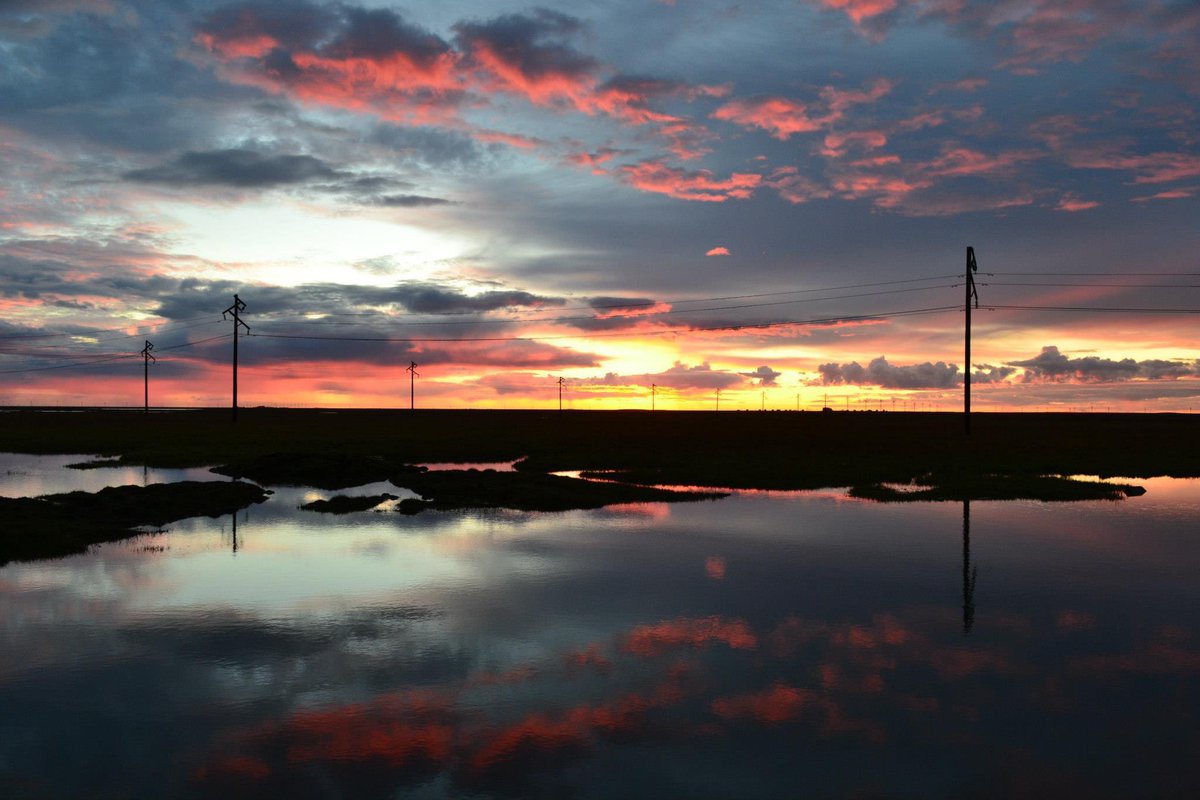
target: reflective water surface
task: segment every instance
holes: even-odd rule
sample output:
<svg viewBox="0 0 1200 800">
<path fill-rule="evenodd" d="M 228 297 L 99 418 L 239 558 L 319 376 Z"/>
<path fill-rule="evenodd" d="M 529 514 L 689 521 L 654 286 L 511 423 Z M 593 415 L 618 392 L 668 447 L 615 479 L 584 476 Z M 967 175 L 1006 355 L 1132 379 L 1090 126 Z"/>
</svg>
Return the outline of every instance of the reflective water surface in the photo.
<svg viewBox="0 0 1200 800">
<path fill-rule="evenodd" d="M 745 493 L 714 502 L 616 507 L 592 513 L 401 513 L 379 510 L 334 517 L 298 510 L 299 504 L 335 493 L 281 487 L 269 502 L 223 519 L 198 519 L 66 559 L 0 568 L 0 795 L 20 797 L 405 797 L 1200 796 L 1200 587 L 1200 482 L 1154 479 L 1145 496 L 1114 503 L 971 502 L 886 505 L 849 500 L 841 492 Z M 412 494 L 378 483 L 350 494 Z M 100 480 L 107 469 L 54 480 Z"/>
</svg>

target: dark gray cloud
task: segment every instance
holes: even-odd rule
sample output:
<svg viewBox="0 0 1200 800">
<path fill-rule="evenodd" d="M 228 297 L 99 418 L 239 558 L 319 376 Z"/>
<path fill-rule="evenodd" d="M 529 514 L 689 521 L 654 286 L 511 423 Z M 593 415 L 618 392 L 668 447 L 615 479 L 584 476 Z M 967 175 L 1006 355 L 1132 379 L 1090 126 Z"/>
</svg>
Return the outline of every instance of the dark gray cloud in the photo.
<svg viewBox="0 0 1200 800">
<path fill-rule="evenodd" d="M 307 154 L 269 154 L 245 148 L 233 148 L 206 152 L 188 151 L 161 165 L 128 171 L 123 176 L 127 181 L 155 184 L 186 190 L 202 187 L 225 187 L 249 190 L 266 190 L 284 187 L 299 187 L 336 196 L 347 202 L 385 207 L 416 208 L 450 204 L 446 199 L 419 194 L 395 193 L 396 189 L 411 187 L 411 182 L 384 175 L 357 175 L 335 167 L 323 159 Z"/>
<path fill-rule="evenodd" d="M 241 188 L 268 188 L 338 178 L 344 175 L 320 159 L 309 155 L 268 155 L 251 150 L 236 148 L 203 152 L 189 151 L 163 165 L 129 171 L 124 174 L 125 179 L 137 182 L 165 184 L 172 186 L 203 186 L 220 185 Z"/>
<path fill-rule="evenodd" d="M 942 362 L 907 365 L 892 365 L 884 356 L 872 360 L 865 368 L 857 362 L 821 364 L 818 368 L 821 383 L 827 385 L 849 384 L 854 385 L 875 385 L 885 388 L 906 389 L 951 388 L 961 383 L 962 379 L 958 366 Z"/>
<path fill-rule="evenodd" d="M 751 372 L 743 372 L 739 374 L 745 377 L 759 380 L 761 386 L 772 386 L 776 385 L 776 380 L 782 373 L 764 365 Z"/>
<path fill-rule="evenodd" d="M 450 50 L 449 44 L 436 35 L 408 23 L 393 11 L 385 9 L 366 9 L 344 6 L 345 27 L 329 44 L 322 47 L 323 53 L 335 58 L 384 58 L 402 52 L 419 65 L 428 66 Z"/>
<path fill-rule="evenodd" d="M 301 1 L 280 3 L 258 2 L 235 3 L 213 11 L 196 25 L 199 36 L 220 37 L 222 41 L 239 42 L 255 40 L 268 35 L 279 47 L 289 49 L 311 46 L 336 26 L 339 19 L 333 10 Z"/>
<path fill-rule="evenodd" d="M 1021 367 L 1024 371 L 1022 381 L 1029 382 L 1113 382 L 1138 379 L 1155 380 L 1200 377 L 1200 360 L 1190 362 L 1158 359 L 1138 360 L 1130 358 L 1115 360 L 1092 356 L 1072 358 L 1060 352 L 1056 346 L 1045 346 L 1038 356 L 1026 360 L 1006 362 L 1009 367 Z"/>
<path fill-rule="evenodd" d="M 581 53 L 564 41 L 565 37 L 578 32 L 582 26 L 580 21 L 568 15 L 546 9 L 538 9 L 528 14 L 507 14 L 485 21 L 461 22 L 454 26 L 456 41 L 464 52 L 477 54 L 485 49 L 528 78 L 542 78 L 550 75 L 581 76 L 593 73 L 599 65 L 596 59 Z"/>
<path fill-rule="evenodd" d="M 404 194 L 381 195 L 373 201 L 377 205 L 388 207 L 415 208 L 451 204 L 452 201 L 441 198 L 420 195 Z"/>
</svg>

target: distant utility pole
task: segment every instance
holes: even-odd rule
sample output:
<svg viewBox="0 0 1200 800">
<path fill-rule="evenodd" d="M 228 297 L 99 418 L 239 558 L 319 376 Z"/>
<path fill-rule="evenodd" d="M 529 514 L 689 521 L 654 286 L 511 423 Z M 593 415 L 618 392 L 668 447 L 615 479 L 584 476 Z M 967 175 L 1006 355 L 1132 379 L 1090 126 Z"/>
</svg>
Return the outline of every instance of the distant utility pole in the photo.
<svg viewBox="0 0 1200 800">
<path fill-rule="evenodd" d="M 977 267 L 976 259 L 973 247 L 968 246 L 966 250 L 965 285 L 965 354 L 964 377 L 964 435 L 970 435 L 971 398 L 970 394 L 971 382 L 971 320 L 972 304 L 978 309 L 979 300 L 974 278 Z"/>
<path fill-rule="evenodd" d="M 716 405 L 715 407 L 716 411 L 719 411 L 720 393 L 719 387 L 716 391 Z"/>
<path fill-rule="evenodd" d="M 656 410 L 656 393 L 657 385 L 652 383 L 651 387 L 652 393 L 652 412 Z"/>
<path fill-rule="evenodd" d="M 410 366 L 405 369 L 410 375 L 410 411 L 415 409 L 415 378 L 419 376 L 419 374 L 416 370 L 417 364 L 415 361 L 411 361 Z"/>
<path fill-rule="evenodd" d="M 244 327 L 249 334 L 249 326 L 242 321 L 240 314 L 247 306 L 235 293 L 233 304 L 223 312 L 223 319 L 232 318 L 234 323 L 233 332 L 232 392 L 232 419 L 236 424 L 238 408 L 238 349 L 239 327 Z"/>
<path fill-rule="evenodd" d="M 144 362 L 144 413 L 148 415 L 148 368 L 150 363 L 157 360 L 150 352 L 155 348 L 149 340 L 145 340 L 144 347 L 140 354 L 143 356 Z"/>
<path fill-rule="evenodd" d="M 564 378 L 560 376 L 557 380 L 558 392 L 558 409 L 561 414 L 563 408 L 563 387 L 565 382 Z"/>
<path fill-rule="evenodd" d="M 765 411 L 765 390 L 761 391 L 760 411 Z"/>
</svg>

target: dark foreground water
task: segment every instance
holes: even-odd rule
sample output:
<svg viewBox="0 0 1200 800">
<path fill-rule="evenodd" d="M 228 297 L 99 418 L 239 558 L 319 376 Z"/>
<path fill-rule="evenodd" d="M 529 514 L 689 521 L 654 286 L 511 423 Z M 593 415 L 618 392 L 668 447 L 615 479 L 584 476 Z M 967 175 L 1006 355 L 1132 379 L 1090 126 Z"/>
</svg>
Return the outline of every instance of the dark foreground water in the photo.
<svg viewBox="0 0 1200 800">
<path fill-rule="evenodd" d="M 739 495 L 713 503 L 632 506 L 563 514 L 459 513 L 317 515 L 295 507 L 330 492 L 287 489 L 234 519 L 195 520 L 77 557 L 0 568 L 0 797 L 712 797 L 1197 797 L 1200 785 L 1200 481 L 1145 480 L 1147 495 L 1117 503 L 974 502 L 966 540 L 962 503 L 883 505 L 847 500 L 841 492 Z M 3 458 L 0 495 L 19 484 L 53 487 L 179 479 L 179 474 L 122 470 L 64 473 L 60 460 Z"/>
</svg>

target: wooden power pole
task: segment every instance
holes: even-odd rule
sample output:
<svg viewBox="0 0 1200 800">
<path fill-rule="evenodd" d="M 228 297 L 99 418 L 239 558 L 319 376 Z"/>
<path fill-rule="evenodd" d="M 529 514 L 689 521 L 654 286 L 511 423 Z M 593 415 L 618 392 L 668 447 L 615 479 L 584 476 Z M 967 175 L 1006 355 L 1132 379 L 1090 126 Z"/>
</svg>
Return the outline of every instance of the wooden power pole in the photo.
<svg viewBox="0 0 1200 800">
<path fill-rule="evenodd" d="M 974 274 L 977 270 L 976 258 L 973 247 L 968 246 L 966 252 L 965 283 L 965 353 L 964 376 L 964 435 L 969 435 L 971 431 L 970 427 L 971 399 L 970 393 L 971 385 L 971 319 L 972 305 L 978 309 L 978 295 L 974 279 Z"/>
<path fill-rule="evenodd" d="M 249 334 L 249 326 L 242 321 L 240 314 L 247 306 L 235 293 L 233 304 L 223 312 L 223 319 L 232 319 L 234 323 L 233 332 L 232 390 L 232 419 L 236 424 L 238 411 L 238 350 L 239 328 L 245 328 Z"/>
<path fill-rule="evenodd" d="M 150 363 L 157 360 L 150 352 L 155 348 L 149 340 L 145 340 L 143 349 L 140 354 L 143 356 L 144 362 L 144 414 L 148 414 L 148 368 Z"/>
</svg>

